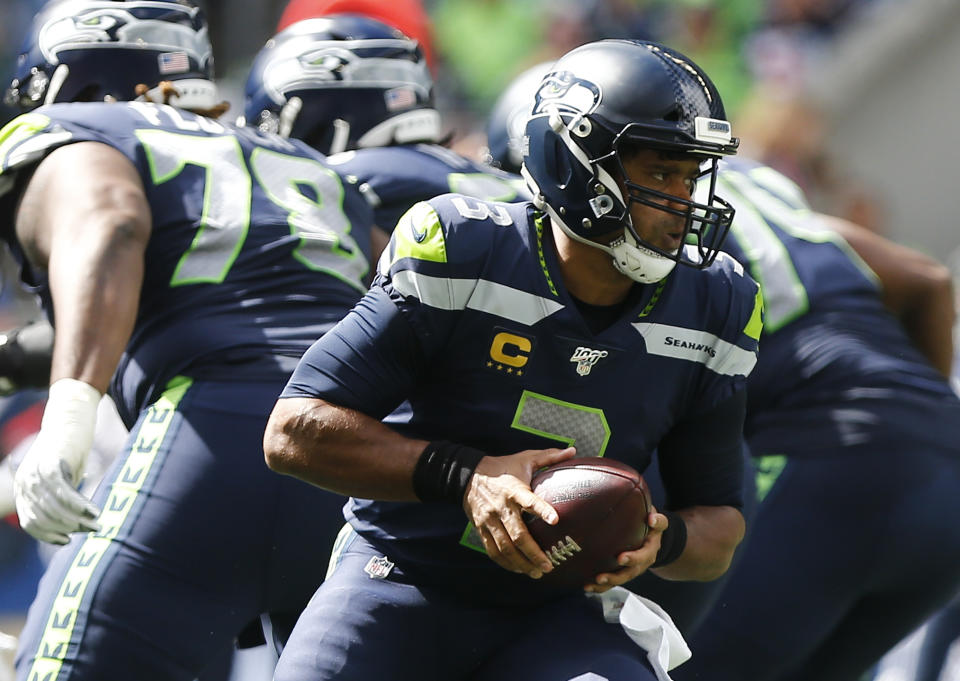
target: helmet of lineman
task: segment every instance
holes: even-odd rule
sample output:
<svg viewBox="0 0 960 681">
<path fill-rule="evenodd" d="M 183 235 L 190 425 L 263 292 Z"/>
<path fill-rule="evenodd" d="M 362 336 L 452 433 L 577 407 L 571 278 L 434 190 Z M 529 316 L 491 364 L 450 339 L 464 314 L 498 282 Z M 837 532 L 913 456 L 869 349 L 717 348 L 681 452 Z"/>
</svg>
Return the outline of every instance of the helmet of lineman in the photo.
<svg viewBox="0 0 960 681">
<path fill-rule="evenodd" d="M 433 101 L 433 84 L 426 60 L 418 43 L 387 24 L 359 15 L 341 14 L 302 20 L 291 25 L 269 40 L 256 57 L 246 84 L 244 117 L 238 122 L 261 130 L 299 139 L 327 154 L 353 149 L 417 142 L 436 142 L 440 137 L 440 118 Z"/>
<path fill-rule="evenodd" d="M 50 0 L 35 17 L 32 27 L 17 59 L 15 76 L 6 93 L 6 102 L 24 111 L 55 102 L 134 100 L 166 101 L 182 108 L 202 110 L 218 106 L 217 89 L 213 82 L 213 59 L 206 21 L 203 12 L 189 0 Z M 163 81 L 172 82 L 177 93 L 168 98 L 157 97 Z"/>
<path fill-rule="evenodd" d="M 718 91 L 703 71 L 687 57 L 667 47 L 650 42 L 630 40 L 603 40 L 576 48 L 559 59 L 537 88 L 523 139 L 523 174 L 539 207 L 573 239 L 609 252 L 618 271 L 641 284 L 663 280 L 678 263 L 702 269 L 712 264 L 729 229 L 735 211 L 714 193 L 719 157 L 736 153 L 739 140 L 733 137 Z M 687 198 L 659 192 L 630 180 L 620 153 L 638 147 L 696 158 L 701 164 L 700 183 L 710 183 L 701 204 Z M 687 245 L 670 252 L 642 238 L 631 219 L 630 206 L 635 203 L 684 218 L 682 242 Z"/>
<path fill-rule="evenodd" d="M 553 61 L 539 63 L 526 69 L 514 78 L 496 101 L 491 109 L 486 125 L 487 147 L 484 162 L 510 173 L 519 173 L 523 161 L 522 144 L 526 122 L 532 108 L 534 96 L 543 77 L 553 69 Z"/>
</svg>

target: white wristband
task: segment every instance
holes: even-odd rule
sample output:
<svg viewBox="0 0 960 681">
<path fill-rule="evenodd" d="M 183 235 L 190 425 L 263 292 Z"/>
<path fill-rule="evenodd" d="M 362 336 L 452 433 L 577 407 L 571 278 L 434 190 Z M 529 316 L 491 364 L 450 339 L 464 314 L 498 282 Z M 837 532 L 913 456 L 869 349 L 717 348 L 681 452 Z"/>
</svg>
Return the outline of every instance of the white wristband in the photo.
<svg viewBox="0 0 960 681">
<path fill-rule="evenodd" d="M 50 385 L 48 398 L 41 423 L 41 431 L 53 441 L 67 445 L 60 450 L 72 470 L 78 474 L 82 472 L 87 454 L 92 446 L 97 414 L 97 408 L 102 396 L 98 390 L 85 382 L 69 378 L 63 378 Z"/>
</svg>

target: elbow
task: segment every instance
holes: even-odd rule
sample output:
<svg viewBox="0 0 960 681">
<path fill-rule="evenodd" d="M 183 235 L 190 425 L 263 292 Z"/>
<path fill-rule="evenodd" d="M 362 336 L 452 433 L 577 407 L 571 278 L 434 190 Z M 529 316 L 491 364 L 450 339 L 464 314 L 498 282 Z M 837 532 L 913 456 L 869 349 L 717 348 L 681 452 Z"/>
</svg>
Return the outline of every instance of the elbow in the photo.
<svg viewBox="0 0 960 681">
<path fill-rule="evenodd" d="M 272 415 L 266 427 L 263 443 L 264 456 L 267 466 L 274 472 L 287 475 L 295 475 L 295 458 L 292 454 L 293 444 L 290 437 L 285 434 L 283 424 L 278 422 Z"/>
<path fill-rule="evenodd" d="M 265 462 L 272 471 L 285 475 L 300 477 L 307 471 L 311 454 L 302 443 L 314 440 L 304 430 L 302 413 L 295 401 L 281 399 L 276 404 L 267 423 L 263 440 L 263 449 Z"/>
<path fill-rule="evenodd" d="M 715 537 L 712 548 L 709 552 L 709 559 L 703 562 L 699 571 L 698 581 L 713 581 L 723 576 L 731 567 L 737 549 L 745 537 L 746 526 L 744 518 L 740 511 L 732 507 L 724 507 L 717 510 L 717 518 L 721 521 L 715 529 Z"/>
</svg>

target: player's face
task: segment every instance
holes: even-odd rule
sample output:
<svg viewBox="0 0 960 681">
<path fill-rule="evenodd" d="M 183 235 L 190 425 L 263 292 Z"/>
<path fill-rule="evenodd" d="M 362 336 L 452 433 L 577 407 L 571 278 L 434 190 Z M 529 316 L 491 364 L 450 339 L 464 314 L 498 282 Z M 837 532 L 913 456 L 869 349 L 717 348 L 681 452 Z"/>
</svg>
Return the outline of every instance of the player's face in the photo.
<svg viewBox="0 0 960 681">
<path fill-rule="evenodd" d="M 696 180 L 700 173 L 700 164 L 698 160 L 669 154 L 651 149 L 637 149 L 621 160 L 628 178 L 632 183 L 686 200 L 691 200 Z M 640 238 L 668 252 L 675 252 L 682 244 L 685 216 L 671 213 L 633 201 L 629 207 L 633 226 Z M 653 199 L 655 202 L 683 212 L 686 208 L 682 203 Z M 626 194 L 626 187 L 621 189 Z"/>
</svg>

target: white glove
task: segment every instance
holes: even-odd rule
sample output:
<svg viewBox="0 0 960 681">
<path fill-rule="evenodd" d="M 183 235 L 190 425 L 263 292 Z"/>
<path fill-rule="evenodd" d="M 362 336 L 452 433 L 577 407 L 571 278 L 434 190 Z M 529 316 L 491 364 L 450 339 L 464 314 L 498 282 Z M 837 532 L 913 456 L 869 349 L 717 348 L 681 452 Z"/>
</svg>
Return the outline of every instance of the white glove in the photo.
<svg viewBox="0 0 960 681">
<path fill-rule="evenodd" d="M 98 403 L 101 398 L 100 392 L 88 384 L 78 380 L 65 378 L 56 381 L 50 388 L 40 430 L 17 470 L 14 483 L 18 518 L 23 529 L 39 540 L 57 544 L 67 544 L 71 532 L 99 531 L 100 527 L 96 519 L 101 511 L 76 489 L 82 479 L 87 456 L 92 445 Z"/>
</svg>

